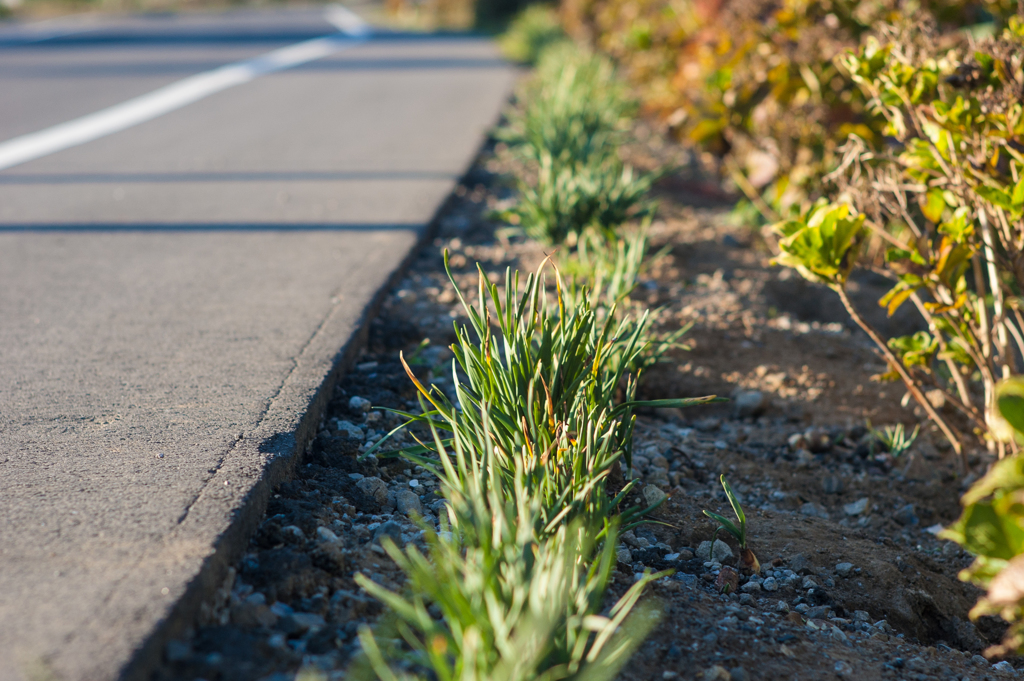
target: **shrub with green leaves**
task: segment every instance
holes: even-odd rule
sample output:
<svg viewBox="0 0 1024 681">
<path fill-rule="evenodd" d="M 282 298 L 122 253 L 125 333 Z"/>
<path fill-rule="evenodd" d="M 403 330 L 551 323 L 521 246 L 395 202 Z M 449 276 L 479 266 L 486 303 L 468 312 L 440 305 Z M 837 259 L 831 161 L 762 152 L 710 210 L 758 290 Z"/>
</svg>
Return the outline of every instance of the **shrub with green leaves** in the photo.
<svg viewBox="0 0 1024 681">
<path fill-rule="evenodd" d="M 1011 624 L 1001 644 L 985 650 L 988 657 L 1024 652 L 1024 506 L 1020 503 L 1024 490 L 1024 456 L 1018 454 L 1001 460 L 965 494 L 962 500 L 965 509 L 958 521 L 939 536 L 956 542 L 976 557 L 971 566 L 960 573 L 960 580 L 972 582 L 988 592 L 969 613 L 972 619 L 987 615 L 999 616 Z M 1006 434 L 1019 444 L 1024 444 L 1024 379 L 1016 377 L 1002 382 L 996 388 L 996 411 Z"/>
<path fill-rule="evenodd" d="M 850 314 L 871 337 L 890 366 L 882 380 L 900 380 L 959 452 L 967 432 L 1002 453 L 1007 445 L 1016 452 L 1018 445 L 999 432 L 995 403 L 997 382 L 1021 372 L 1024 353 L 1024 317 L 1021 313 L 1024 272 L 1024 157 L 1017 141 L 1024 132 L 1024 113 L 1019 97 L 1023 85 L 1024 25 L 1015 18 L 1000 38 L 981 42 L 976 49 L 951 48 L 926 26 L 880 28 L 881 40 L 870 40 L 840 60 L 867 97 L 868 106 L 885 124 L 879 132 L 892 142 L 882 150 L 874 150 L 861 138 L 852 136 L 844 148 L 842 164 L 830 177 L 830 202 L 822 200 L 799 218 L 775 226 L 780 236 L 780 263 L 796 267 L 804 276 L 835 288 Z M 879 302 L 891 314 L 910 302 L 927 329 L 906 337 L 883 339 L 851 304 L 845 290 L 850 269 L 859 262 L 891 278 L 894 286 Z M 935 390 L 960 413 L 957 419 L 938 413 L 924 393 Z M 862 253 L 862 244 L 869 242 L 868 254 Z"/>
<path fill-rule="evenodd" d="M 385 550 L 409 578 L 405 595 L 394 593 L 358 574 L 357 583 L 389 607 L 390 613 L 375 634 L 365 627 L 360 633 L 365 662 L 382 681 L 418 678 L 475 681 L 531 681 L 535 679 L 612 679 L 658 619 L 652 608 L 633 610 L 646 585 L 664 573 L 643 575 L 618 602 L 604 612 L 605 594 L 615 562 L 616 525 L 607 526 L 602 544 L 596 543 L 597 529 L 580 520 L 561 524 L 539 541 L 533 529 L 543 523 L 542 500 L 520 481 L 534 461 L 526 447 L 511 454 L 511 464 L 520 474 L 509 478 L 500 471 L 510 463 L 494 446 L 486 402 L 472 428 L 458 428 L 449 440 L 433 430 L 435 452 L 446 471 L 443 493 L 449 502 L 440 535 L 428 530 L 429 553 L 425 555 L 412 545 L 402 550 L 386 539 Z"/>
</svg>

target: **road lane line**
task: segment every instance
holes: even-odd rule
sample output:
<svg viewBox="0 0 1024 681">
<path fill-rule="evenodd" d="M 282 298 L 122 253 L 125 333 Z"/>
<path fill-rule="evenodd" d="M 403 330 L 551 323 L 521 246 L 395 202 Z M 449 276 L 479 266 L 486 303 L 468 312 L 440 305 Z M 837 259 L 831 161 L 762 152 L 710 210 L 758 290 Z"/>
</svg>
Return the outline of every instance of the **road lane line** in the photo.
<svg viewBox="0 0 1024 681">
<path fill-rule="evenodd" d="M 339 29 L 340 33 L 306 41 L 272 51 L 263 55 L 191 76 L 141 96 L 85 116 L 33 133 L 26 134 L 0 143 L 0 171 L 74 146 L 80 145 L 153 119 L 221 91 L 253 80 L 263 75 L 283 70 L 316 60 L 365 41 L 370 36 L 370 28 L 355 14 L 340 6 L 332 6 L 327 13 L 327 20 Z"/>
</svg>

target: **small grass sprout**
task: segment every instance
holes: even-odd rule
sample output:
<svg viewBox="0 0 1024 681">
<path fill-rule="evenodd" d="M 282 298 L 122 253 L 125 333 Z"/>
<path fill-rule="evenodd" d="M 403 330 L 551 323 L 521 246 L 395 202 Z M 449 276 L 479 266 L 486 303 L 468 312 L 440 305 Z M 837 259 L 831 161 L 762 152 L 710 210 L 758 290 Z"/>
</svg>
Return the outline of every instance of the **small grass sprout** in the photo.
<svg viewBox="0 0 1024 681">
<path fill-rule="evenodd" d="M 720 480 L 737 520 L 735 523 L 731 520 L 721 515 L 707 510 L 703 511 L 705 515 L 719 523 L 719 527 L 715 531 L 711 543 L 712 551 L 719 532 L 724 529 L 735 538 L 739 545 L 740 551 L 740 567 L 749 570 L 755 574 L 760 573 L 760 564 L 755 554 L 747 546 L 747 531 L 745 514 L 740 503 L 723 474 Z"/>
<path fill-rule="evenodd" d="M 874 429 L 870 429 L 871 434 L 890 454 L 895 459 L 910 449 L 916 440 L 920 430 L 920 425 L 916 426 L 911 434 L 907 436 L 903 423 L 898 423 L 894 426 L 887 426 L 880 430 Z"/>
</svg>

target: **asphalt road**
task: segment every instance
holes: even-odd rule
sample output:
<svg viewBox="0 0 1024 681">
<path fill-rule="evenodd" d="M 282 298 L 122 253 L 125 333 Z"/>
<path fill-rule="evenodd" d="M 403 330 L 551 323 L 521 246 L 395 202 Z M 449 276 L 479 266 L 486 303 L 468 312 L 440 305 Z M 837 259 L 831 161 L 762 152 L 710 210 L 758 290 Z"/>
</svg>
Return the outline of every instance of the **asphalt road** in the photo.
<svg viewBox="0 0 1024 681">
<path fill-rule="evenodd" d="M 496 119 L 515 75 L 483 38 L 373 34 L 363 40 L 344 40 L 326 56 L 250 79 L 119 131 L 0 170 L 0 680 L 140 678 L 160 653 L 162 639 L 185 625 L 243 540 L 275 477 L 285 474 L 311 434 L 326 384 L 349 349 L 375 297 L 403 262 Z M 0 158 L 6 142 L 87 116 L 217 68 L 337 32 L 321 9 L 88 19 L 41 27 L 0 27 Z"/>
</svg>

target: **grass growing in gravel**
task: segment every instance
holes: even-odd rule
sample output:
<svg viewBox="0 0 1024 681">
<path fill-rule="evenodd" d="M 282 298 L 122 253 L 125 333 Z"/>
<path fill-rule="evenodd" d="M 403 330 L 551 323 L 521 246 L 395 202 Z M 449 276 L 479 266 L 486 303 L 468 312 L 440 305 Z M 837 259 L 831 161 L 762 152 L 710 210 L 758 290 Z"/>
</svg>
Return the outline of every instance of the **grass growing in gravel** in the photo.
<svg viewBox="0 0 1024 681">
<path fill-rule="evenodd" d="M 592 527 L 607 523 L 637 482 L 629 481 L 613 497 L 606 494 L 606 484 L 622 461 L 631 469 L 632 435 L 637 407 L 685 407 L 716 401 L 716 397 L 636 401 L 636 378 L 629 369 L 642 363 L 652 346 L 647 315 L 619 319 L 612 307 L 602 320 L 591 305 L 586 287 L 577 288 L 571 300 L 557 275 L 554 295 L 546 292 L 545 263 L 520 286 L 518 273 L 507 272 L 504 293 L 480 274 L 477 306 L 470 305 L 456 284 L 456 290 L 470 323 L 457 330 L 458 340 L 454 345 L 453 379 L 458 404 L 452 404 L 441 391 L 423 385 L 408 371 L 430 409 L 421 415 L 405 414 L 413 422 L 439 428 L 449 434 L 446 445 L 460 433 L 466 438 L 480 429 L 484 405 L 494 454 L 494 468 L 510 487 L 520 483 L 538 504 L 536 536 L 547 536 L 568 520 L 584 517 Z M 464 470 L 438 465 L 439 448 L 430 442 L 401 453 L 438 475 L 449 487 L 464 485 Z M 627 525 L 638 521 L 650 508 L 632 507 L 621 512 L 621 521 Z M 519 470 L 516 457 L 523 451 L 525 466 Z"/>
<path fill-rule="evenodd" d="M 602 614 L 606 590 L 615 562 L 615 526 L 606 527 L 606 540 L 598 547 L 594 529 L 581 520 L 560 525 L 539 542 L 533 528 L 543 523 L 542 500 L 521 482 L 534 459 L 525 447 L 512 454 L 510 462 L 494 447 L 488 405 L 482 404 L 474 427 L 457 429 L 449 441 L 433 428 L 434 446 L 447 473 L 443 490 L 449 505 L 441 534 L 428 533 L 429 555 L 410 545 L 404 551 L 386 541 L 387 553 L 408 576 L 406 596 L 389 591 L 360 574 L 358 584 L 389 607 L 391 616 L 375 635 L 366 627 L 359 633 L 367 666 L 383 681 L 414 678 L 502 680 L 611 679 L 658 620 L 651 609 L 633 611 L 646 584 L 662 575 L 644 574 L 617 603 Z M 520 475 L 508 478 L 501 470 L 510 463 Z"/>
<path fill-rule="evenodd" d="M 638 374 L 676 344 L 685 329 L 665 335 L 653 331 L 651 311 L 637 309 L 629 297 L 640 275 L 648 250 L 646 224 L 624 237 L 622 224 L 651 212 L 646 196 L 653 178 L 639 176 L 618 158 L 624 121 L 632 107 L 608 62 L 543 32 L 525 31 L 524 52 L 541 51 L 536 76 L 525 93 L 526 103 L 504 131 L 528 169 L 519 179 L 520 202 L 512 212 L 526 235 L 552 245 L 567 242 L 575 248 L 557 257 L 572 272 L 569 287 L 549 259 L 521 283 L 520 274 L 507 269 L 502 290 L 481 271 L 475 304 L 470 304 L 453 277 L 445 254 L 446 270 L 469 321 L 456 329 L 452 367 L 455 403 L 440 390 L 420 382 L 403 358 L 407 372 L 420 394 L 422 414 L 403 414 L 411 425 L 425 426 L 433 437 L 398 453 L 438 476 L 448 512 L 438 533 L 427 527 L 428 553 L 386 542 L 387 553 L 409 578 L 405 595 L 396 594 L 360 575 L 359 584 L 390 608 L 376 632 L 361 630 L 362 672 L 386 681 L 417 678 L 501 680 L 612 679 L 656 622 L 650 611 L 633 612 L 646 584 L 661 575 L 644 574 L 618 602 L 602 614 L 619 530 L 640 523 L 660 502 L 624 505 L 639 481 L 623 479 L 622 466 L 631 471 L 635 409 L 643 407 L 687 407 L 719 400 L 715 397 L 647 401 L 636 400 Z"/>
<path fill-rule="evenodd" d="M 519 178 L 520 202 L 509 214 L 531 238 L 553 244 L 576 240 L 589 229 L 597 229 L 612 236 L 623 223 L 650 213 L 651 207 L 646 199 L 653 177 L 640 175 L 619 159 L 618 148 L 624 139 L 623 126 L 634 105 L 616 79 L 611 61 L 581 50 L 567 42 L 559 42 L 543 50 L 533 79 L 523 93 L 524 106 L 511 114 L 509 124 L 501 133 L 530 167 L 530 175 Z"/>
</svg>

